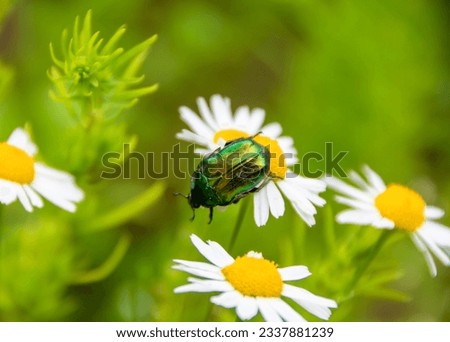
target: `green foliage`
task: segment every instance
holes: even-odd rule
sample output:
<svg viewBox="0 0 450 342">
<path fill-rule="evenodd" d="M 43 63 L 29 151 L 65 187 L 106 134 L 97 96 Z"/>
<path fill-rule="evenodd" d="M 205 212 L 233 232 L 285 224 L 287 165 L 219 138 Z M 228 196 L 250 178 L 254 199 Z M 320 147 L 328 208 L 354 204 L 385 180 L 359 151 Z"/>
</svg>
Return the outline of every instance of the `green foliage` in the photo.
<svg viewBox="0 0 450 342">
<path fill-rule="evenodd" d="M 145 77 L 135 75 L 145 60 L 149 48 L 155 40 L 155 36 L 129 49 L 117 48 L 116 44 L 125 31 L 124 27 L 120 27 L 104 47 L 98 33 L 91 35 L 91 11 L 88 11 L 81 29 L 76 18 L 72 39 L 68 40 L 67 30 L 62 33 L 63 61 L 56 58 L 51 47 L 51 54 L 55 65 L 49 70 L 49 75 L 55 86 L 55 92 L 51 93 L 52 100 L 63 103 L 64 107 L 52 107 L 51 116 L 59 118 L 65 127 L 64 152 L 59 160 L 65 160 L 64 169 L 76 175 L 78 185 L 86 192 L 87 203 L 78 207 L 76 216 L 60 212 L 48 203 L 36 213 L 26 215 L 18 202 L 7 207 L 0 218 L 0 320 L 65 320 L 76 307 L 69 293 L 70 288 L 102 281 L 113 273 L 122 261 L 130 246 L 133 236 L 127 229 L 117 230 L 150 207 L 155 205 L 164 192 L 164 184 L 156 183 L 137 194 L 133 193 L 128 201 L 121 199 L 116 203 L 105 203 L 101 198 L 106 197 L 113 185 L 105 188 L 100 175 L 103 154 L 120 148 L 127 139 L 131 150 L 136 146 L 136 137 L 127 138 L 127 124 L 119 119 L 118 114 L 134 106 L 139 98 L 155 91 L 157 86 L 138 87 Z M 12 86 L 12 70 L 0 63 L 0 95 L 4 95 Z M 104 242 L 100 247 L 95 241 L 99 238 Z M 127 157 L 122 155 L 121 162 Z"/>
<path fill-rule="evenodd" d="M 55 90 L 50 93 L 53 99 L 63 102 L 70 113 L 79 118 L 88 126 L 92 120 L 115 117 L 124 109 L 129 108 L 136 104 L 139 97 L 152 93 L 157 89 L 157 85 L 135 88 L 144 80 L 144 76 L 137 76 L 138 71 L 146 57 L 150 46 L 156 41 L 156 35 L 126 51 L 122 48 L 117 47 L 118 42 L 126 30 L 124 26 L 120 27 L 106 43 L 99 37 L 100 32 L 91 33 L 92 12 L 88 11 L 80 29 L 79 20 L 77 16 L 73 29 L 73 36 L 69 39 L 67 30 L 63 31 L 61 39 L 62 54 L 63 60 L 57 58 L 52 44 L 50 44 L 50 51 L 54 65 L 48 72 L 49 77 L 55 85 Z M 74 104 L 78 104 L 79 108 L 75 108 Z"/>
<path fill-rule="evenodd" d="M 78 124 L 70 134 L 71 144 L 70 159 L 66 161 L 70 171 L 78 175 L 84 175 L 97 172 L 99 157 L 111 151 L 120 149 L 124 141 L 128 142 L 133 150 L 136 143 L 136 136 L 128 137 L 126 133 L 126 124 L 117 120 L 119 114 L 135 105 L 140 97 L 153 93 L 157 89 L 157 85 L 138 87 L 144 80 L 144 75 L 138 76 L 138 72 L 148 53 L 149 49 L 156 39 L 156 34 L 141 43 L 126 50 L 116 46 L 126 30 L 124 26 L 120 27 L 105 44 L 99 32 L 92 33 L 92 12 L 88 11 L 81 26 L 78 16 L 75 20 L 71 39 L 67 30 L 63 31 L 61 38 L 62 54 L 63 60 L 56 58 L 52 43 L 50 46 L 50 53 L 54 64 L 47 73 L 54 85 L 54 91 L 50 91 L 51 99 L 63 103 L 67 111 Z"/>
<path fill-rule="evenodd" d="M 10 68 L 5 65 L 0 61 L 0 100 L 5 96 L 8 90 L 9 85 L 13 78 L 13 72 Z"/>
<path fill-rule="evenodd" d="M 6 17 L 10 9 L 15 1 L 13 0 L 1 0 L 0 3 L 0 33 L 1 31 L 2 25 L 5 17 Z"/>
<path fill-rule="evenodd" d="M 1 272 L 0 291 L 0 319 L 11 321 L 42 321 L 62 319 L 73 309 L 72 302 L 67 296 L 66 292 L 71 280 L 71 274 L 75 255 L 74 247 L 70 241 L 73 234 L 70 227 L 57 220 L 53 220 L 47 217 L 45 220 L 35 221 L 30 226 L 24 225 L 22 229 L 2 228 L 0 268 Z"/>
</svg>

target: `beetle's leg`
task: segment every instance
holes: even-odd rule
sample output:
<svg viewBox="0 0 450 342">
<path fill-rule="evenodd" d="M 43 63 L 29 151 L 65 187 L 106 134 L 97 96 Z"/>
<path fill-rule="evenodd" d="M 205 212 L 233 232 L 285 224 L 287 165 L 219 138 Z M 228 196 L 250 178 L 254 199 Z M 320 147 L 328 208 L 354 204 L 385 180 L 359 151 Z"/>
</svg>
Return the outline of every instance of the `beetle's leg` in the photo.
<svg viewBox="0 0 450 342">
<path fill-rule="evenodd" d="M 210 224 L 212 222 L 213 216 L 213 207 L 210 207 L 209 220 L 208 224 Z"/>
<path fill-rule="evenodd" d="M 193 215 L 191 219 L 189 220 L 192 221 L 195 219 L 195 210 L 196 209 L 192 208 L 193 212 Z"/>
</svg>

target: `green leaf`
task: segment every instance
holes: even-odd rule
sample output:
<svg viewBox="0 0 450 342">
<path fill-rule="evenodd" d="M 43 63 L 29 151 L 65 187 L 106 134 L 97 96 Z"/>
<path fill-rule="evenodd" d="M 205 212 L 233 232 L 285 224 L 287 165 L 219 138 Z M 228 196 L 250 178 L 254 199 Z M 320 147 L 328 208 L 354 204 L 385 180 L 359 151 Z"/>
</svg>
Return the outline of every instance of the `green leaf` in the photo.
<svg viewBox="0 0 450 342">
<path fill-rule="evenodd" d="M 128 234 L 124 234 L 119 240 L 116 246 L 111 254 L 108 258 L 103 264 L 96 268 L 92 270 L 79 274 L 75 275 L 72 281 L 73 284 L 84 284 L 96 282 L 103 280 L 107 277 L 112 273 L 123 258 L 127 251 L 130 245 L 131 241 L 131 236 Z"/>
<path fill-rule="evenodd" d="M 155 204 L 162 195 L 165 188 L 165 184 L 161 182 L 155 182 L 148 190 L 121 206 L 95 219 L 86 229 L 90 231 L 111 229 L 119 226 L 149 207 Z"/>
</svg>

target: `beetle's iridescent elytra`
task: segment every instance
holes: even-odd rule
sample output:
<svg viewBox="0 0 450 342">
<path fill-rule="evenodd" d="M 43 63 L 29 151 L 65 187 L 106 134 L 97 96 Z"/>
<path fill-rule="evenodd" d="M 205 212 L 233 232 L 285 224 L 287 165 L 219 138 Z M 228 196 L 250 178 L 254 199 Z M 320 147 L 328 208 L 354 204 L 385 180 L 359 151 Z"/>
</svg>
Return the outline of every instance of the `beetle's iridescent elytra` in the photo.
<svg viewBox="0 0 450 342">
<path fill-rule="evenodd" d="M 190 193 L 187 197 L 190 205 L 194 211 L 194 220 L 195 214 L 195 210 L 201 206 L 210 208 L 210 223 L 212 220 L 214 206 L 226 206 L 233 203 L 237 203 L 241 199 L 250 193 L 258 191 L 271 179 L 270 174 L 270 153 L 268 149 L 255 141 L 253 137 L 235 139 L 226 143 L 224 147 L 217 149 L 204 157 L 197 167 L 192 176 L 190 184 Z"/>
</svg>

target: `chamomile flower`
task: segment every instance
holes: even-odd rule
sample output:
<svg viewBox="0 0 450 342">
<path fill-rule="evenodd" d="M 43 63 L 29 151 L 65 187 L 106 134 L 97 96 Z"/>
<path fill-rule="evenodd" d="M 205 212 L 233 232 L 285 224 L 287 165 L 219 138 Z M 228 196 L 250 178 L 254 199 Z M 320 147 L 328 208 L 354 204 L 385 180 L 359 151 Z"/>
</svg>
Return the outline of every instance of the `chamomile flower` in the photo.
<svg viewBox="0 0 450 342">
<path fill-rule="evenodd" d="M 345 196 L 336 196 L 336 201 L 352 207 L 339 213 L 336 217 L 337 222 L 364 225 L 370 225 L 382 229 L 399 229 L 408 233 L 416 246 L 423 254 L 432 276 L 436 276 L 437 270 L 432 254 L 446 266 L 450 266 L 450 228 L 433 221 L 440 218 L 444 215 L 444 211 L 436 207 L 426 205 L 424 199 L 415 191 L 405 186 L 398 184 L 385 184 L 381 177 L 366 165 L 363 169 L 367 181 L 354 171 L 350 172 L 350 177 L 357 187 L 345 183 L 335 178 L 327 178 L 326 183 L 332 188 Z"/>
<path fill-rule="evenodd" d="M 338 304 L 333 300 L 315 295 L 304 289 L 283 282 L 297 280 L 307 278 L 311 274 L 306 266 L 292 266 L 279 269 L 274 262 L 263 258 L 262 253 L 250 252 L 241 257 L 233 258 L 217 243 L 212 241 L 204 242 L 193 233 L 191 240 L 200 253 L 207 259 L 209 263 L 193 261 L 175 260 L 174 269 L 180 270 L 202 278 L 188 277 L 189 283 L 176 288 L 174 293 L 199 292 L 221 292 L 211 298 L 211 302 L 222 307 L 236 309 L 236 313 L 241 320 L 249 320 L 260 312 L 265 321 L 305 321 L 305 319 L 280 297 L 288 297 L 307 311 L 320 318 L 327 320 L 331 314 L 330 308 L 336 308 Z"/>
<path fill-rule="evenodd" d="M 200 97 L 197 100 L 200 116 L 187 107 L 180 107 L 181 119 L 188 125 L 191 130 L 184 129 L 175 136 L 180 139 L 203 146 L 195 151 L 201 154 L 206 154 L 232 140 L 257 135 L 252 139 L 269 149 L 270 155 L 270 172 L 271 180 L 259 191 L 254 194 L 254 218 L 258 227 L 266 224 L 271 213 L 276 219 L 284 215 L 285 205 L 282 194 L 288 198 L 295 210 L 304 221 L 310 226 L 315 224 L 316 206 L 322 206 L 327 202 L 317 195 L 325 190 L 326 185 L 323 181 L 300 176 L 292 172 L 289 168 L 298 162 L 297 152 L 293 144 L 293 138 L 286 136 L 281 136 L 282 130 L 280 124 L 275 122 L 263 126 L 265 115 L 264 109 L 256 108 L 251 110 L 246 106 L 239 107 L 233 116 L 230 100 L 219 95 L 212 95 L 209 107 L 205 99 Z"/>
<path fill-rule="evenodd" d="M 76 209 L 75 203 L 79 202 L 83 199 L 84 195 L 83 191 L 77 187 L 72 176 L 70 174 L 48 167 L 41 163 L 35 161 L 34 156 L 37 151 L 37 147 L 30 139 L 29 135 L 21 128 L 17 128 L 10 136 L 6 142 L 0 142 L 0 203 L 7 205 L 19 199 L 25 210 L 29 212 L 33 211 L 33 207 L 41 208 L 44 204 L 41 196 L 45 198 L 57 206 L 70 212 L 74 212 Z"/>
</svg>

